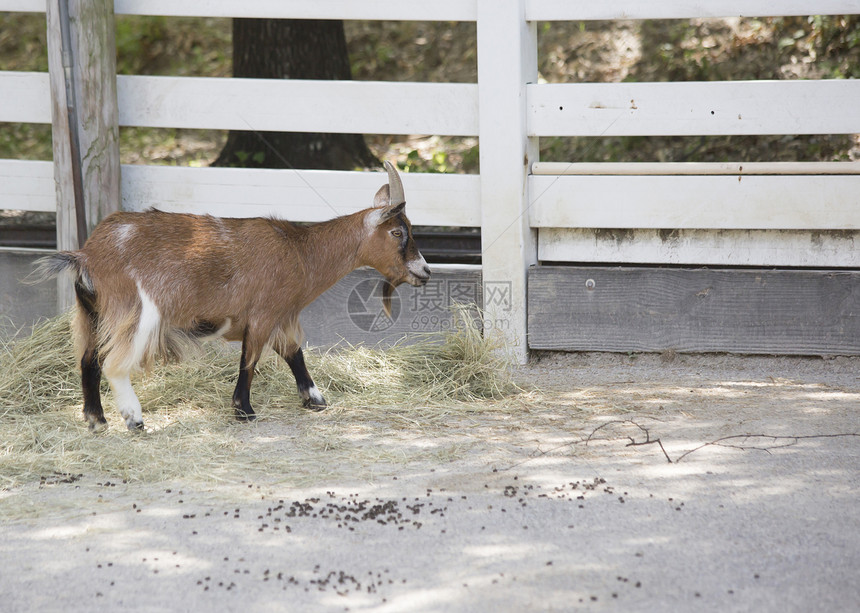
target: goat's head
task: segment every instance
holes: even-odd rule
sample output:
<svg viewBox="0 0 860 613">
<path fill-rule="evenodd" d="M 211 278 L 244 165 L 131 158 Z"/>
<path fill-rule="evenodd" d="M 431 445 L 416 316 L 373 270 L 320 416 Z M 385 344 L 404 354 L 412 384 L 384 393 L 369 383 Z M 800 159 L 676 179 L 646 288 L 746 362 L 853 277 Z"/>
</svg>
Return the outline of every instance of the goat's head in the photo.
<svg viewBox="0 0 860 613">
<path fill-rule="evenodd" d="M 387 282 L 383 290 L 383 306 L 387 314 L 391 315 L 391 297 L 396 287 L 405 282 L 417 287 L 426 284 L 431 274 L 430 268 L 416 246 L 412 233 L 412 226 L 405 214 L 405 196 L 401 180 L 397 171 L 392 164 L 386 161 L 385 165 L 389 178 L 389 183 L 381 187 L 375 195 L 373 207 L 365 215 L 365 227 L 369 234 L 368 239 L 363 242 L 361 253 L 362 263 L 373 267 L 385 277 Z"/>
</svg>

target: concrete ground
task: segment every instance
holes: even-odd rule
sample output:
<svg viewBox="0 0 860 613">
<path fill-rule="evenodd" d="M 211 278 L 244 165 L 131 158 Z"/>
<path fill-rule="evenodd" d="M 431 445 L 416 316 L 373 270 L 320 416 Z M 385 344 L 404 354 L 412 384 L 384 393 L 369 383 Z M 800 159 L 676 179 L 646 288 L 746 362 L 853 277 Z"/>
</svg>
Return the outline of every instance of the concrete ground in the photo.
<svg viewBox="0 0 860 613">
<path fill-rule="evenodd" d="M 323 479 L 302 488 L 286 486 L 278 474 L 220 482 L 121 483 L 97 474 L 45 476 L 40 482 L 0 494 L 33 512 L 0 524 L 0 607 L 4 611 L 602 611 L 854 611 L 860 601 L 860 361 L 855 359 L 741 358 L 722 356 L 625 356 L 586 354 L 545 356 L 517 372 L 521 381 L 539 386 L 540 420 L 524 411 L 524 429 L 515 417 L 470 416 L 461 431 L 462 454 L 378 468 L 378 476 Z M 273 440 L 284 426 L 275 420 L 249 429 L 248 445 Z M 412 435 L 411 444 L 434 444 Z"/>
</svg>

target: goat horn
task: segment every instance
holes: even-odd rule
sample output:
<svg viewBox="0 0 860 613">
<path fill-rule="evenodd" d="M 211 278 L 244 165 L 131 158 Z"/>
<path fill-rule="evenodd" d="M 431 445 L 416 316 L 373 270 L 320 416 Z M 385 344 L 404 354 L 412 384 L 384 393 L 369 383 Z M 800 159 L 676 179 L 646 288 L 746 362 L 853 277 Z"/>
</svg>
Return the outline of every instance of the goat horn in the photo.
<svg viewBox="0 0 860 613">
<path fill-rule="evenodd" d="M 387 160 L 384 163 L 385 169 L 387 170 L 389 178 L 389 187 L 390 193 L 389 202 L 389 206 L 399 205 L 405 203 L 405 196 L 404 191 L 400 177 L 395 167 Z"/>
</svg>

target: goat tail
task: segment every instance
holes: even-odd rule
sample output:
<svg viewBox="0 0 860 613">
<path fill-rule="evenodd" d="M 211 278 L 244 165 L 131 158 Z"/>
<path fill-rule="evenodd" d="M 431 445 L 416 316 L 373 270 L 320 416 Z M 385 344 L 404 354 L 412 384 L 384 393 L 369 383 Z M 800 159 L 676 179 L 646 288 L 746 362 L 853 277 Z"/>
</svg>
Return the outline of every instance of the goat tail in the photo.
<svg viewBox="0 0 860 613">
<path fill-rule="evenodd" d="M 77 283 L 92 292 L 92 285 L 84 265 L 83 256 L 80 252 L 70 251 L 60 251 L 39 259 L 35 263 L 35 269 L 27 277 L 24 282 L 31 285 L 54 278 L 67 271 L 73 274 Z"/>
</svg>

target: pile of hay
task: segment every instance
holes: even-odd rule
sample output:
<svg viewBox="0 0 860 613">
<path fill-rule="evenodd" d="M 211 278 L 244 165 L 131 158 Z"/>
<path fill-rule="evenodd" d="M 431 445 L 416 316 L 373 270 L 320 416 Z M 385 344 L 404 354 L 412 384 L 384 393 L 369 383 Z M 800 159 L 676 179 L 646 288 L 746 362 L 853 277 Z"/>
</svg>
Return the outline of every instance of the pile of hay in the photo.
<svg viewBox="0 0 860 613">
<path fill-rule="evenodd" d="M 66 315 L 36 327 L 29 337 L 0 345 L 0 490 L 55 474 L 101 474 L 120 479 L 156 481 L 180 477 L 231 480 L 244 469 L 295 473 L 314 463 L 318 472 L 356 459 L 356 454 L 367 453 L 369 463 L 384 456 L 375 432 L 391 433 L 408 429 L 426 430 L 444 422 L 454 414 L 467 415 L 475 411 L 502 410 L 510 403 L 495 401 L 513 398 L 520 391 L 512 382 L 507 355 L 472 325 L 462 325 L 442 339 L 429 338 L 385 349 L 358 347 L 306 354 L 309 370 L 331 406 L 319 414 L 302 408 L 289 367 L 273 354 L 261 360 L 252 390 L 252 401 L 260 419 L 252 425 L 236 423 L 230 403 L 239 363 L 237 348 L 223 343 L 208 343 L 197 356 L 179 364 L 158 365 L 152 372 L 132 379 L 143 406 L 148 433 L 137 435 L 126 430 L 105 382 L 101 390 L 109 428 L 98 436 L 89 432 L 83 419 L 79 376 L 69 332 L 70 317 Z M 275 451 L 262 455 L 254 437 L 264 429 Z"/>
</svg>

